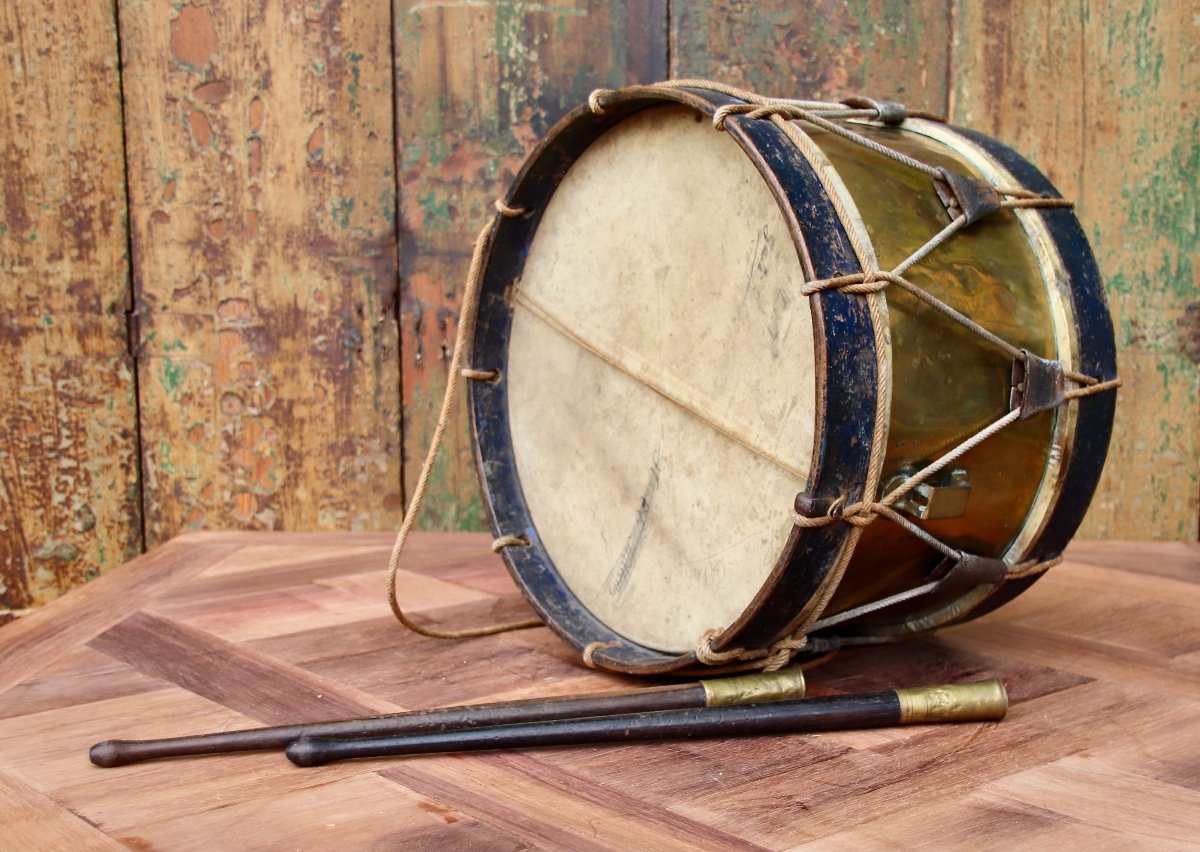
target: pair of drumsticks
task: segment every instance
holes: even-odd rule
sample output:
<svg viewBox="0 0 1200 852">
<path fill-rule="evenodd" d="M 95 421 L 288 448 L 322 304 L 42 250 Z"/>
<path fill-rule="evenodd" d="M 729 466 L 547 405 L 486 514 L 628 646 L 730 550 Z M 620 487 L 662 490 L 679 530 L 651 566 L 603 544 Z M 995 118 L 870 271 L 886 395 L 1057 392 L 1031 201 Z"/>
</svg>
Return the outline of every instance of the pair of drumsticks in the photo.
<svg viewBox="0 0 1200 852">
<path fill-rule="evenodd" d="M 799 668 L 774 673 L 748 675 L 618 693 L 588 695 L 552 700 L 534 699 L 444 708 L 314 724 L 281 726 L 143 741 L 109 740 L 91 747 L 90 758 L 97 766 L 114 767 L 151 759 L 285 748 L 288 759 L 299 766 L 316 766 L 342 759 L 596 743 L 806 732 L 940 722 L 999 720 L 1007 710 L 1007 695 L 1000 680 L 860 694 L 805 698 L 805 681 Z"/>
</svg>

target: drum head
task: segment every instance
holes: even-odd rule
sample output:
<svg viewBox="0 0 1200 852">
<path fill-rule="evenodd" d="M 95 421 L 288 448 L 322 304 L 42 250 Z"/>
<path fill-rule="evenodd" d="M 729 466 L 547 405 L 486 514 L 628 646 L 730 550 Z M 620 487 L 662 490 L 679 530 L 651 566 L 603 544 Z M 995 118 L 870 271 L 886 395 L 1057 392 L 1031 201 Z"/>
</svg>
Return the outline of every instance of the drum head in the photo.
<svg viewBox="0 0 1200 852">
<path fill-rule="evenodd" d="M 522 274 L 507 293 L 513 312 L 505 376 L 514 463 L 533 525 L 563 582 L 593 615 L 632 642 L 664 652 L 686 653 L 706 630 L 731 625 L 751 603 L 783 551 L 793 527 L 788 507 L 805 482 L 814 447 L 814 332 L 800 260 L 783 213 L 760 173 L 727 134 L 715 132 L 706 117 L 683 106 L 665 105 L 639 112 L 596 139 L 570 168 L 549 201 L 531 243 Z"/>
</svg>

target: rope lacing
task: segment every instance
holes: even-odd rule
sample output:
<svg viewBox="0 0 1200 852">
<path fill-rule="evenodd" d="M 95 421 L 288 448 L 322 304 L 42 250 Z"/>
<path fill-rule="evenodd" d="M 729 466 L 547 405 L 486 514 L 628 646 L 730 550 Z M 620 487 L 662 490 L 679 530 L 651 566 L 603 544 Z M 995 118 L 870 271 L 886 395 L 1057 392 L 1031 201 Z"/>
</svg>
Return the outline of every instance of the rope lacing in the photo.
<svg viewBox="0 0 1200 852">
<path fill-rule="evenodd" d="M 811 152 L 811 138 L 796 125 L 806 122 L 920 172 L 940 183 L 939 191 L 951 211 L 952 221 L 892 270 L 879 270 L 877 257 L 857 228 L 846 227 L 863 272 L 806 283 L 801 292 L 809 297 L 833 290 L 866 298 L 878 335 L 880 314 L 877 301 L 888 286 L 899 287 L 1018 361 L 1026 353 L 905 278 L 903 274 L 965 227 L 995 210 L 1030 208 L 1071 208 L 1071 200 L 1040 195 L 1021 187 L 991 186 L 925 163 L 870 138 L 838 121 L 878 121 L 895 126 L 909 117 L 938 118 L 905 110 L 901 105 L 858 98 L 839 103 L 765 98 L 753 93 L 704 80 L 676 80 L 656 85 L 667 89 L 697 88 L 720 92 L 744 102 L 719 106 L 711 117 L 714 128 L 726 131 L 729 118 L 739 115 L 750 121 L 769 120 L 781 129 L 802 153 Z M 960 552 L 920 528 L 892 508 L 899 499 L 984 441 L 1021 418 L 1021 409 L 1015 408 L 906 479 L 881 498 L 847 503 L 844 496 L 834 501 L 825 514 L 812 517 L 796 512 L 793 522 L 801 528 L 815 528 L 837 523 L 849 524 L 852 538 L 826 579 L 824 591 L 791 634 L 764 649 L 733 648 L 717 652 L 711 647 L 724 632 L 720 629 L 707 630 L 697 642 L 694 654 L 704 665 L 728 665 L 735 662 L 757 661 L 766 671 L 786 665 L 792 655 L 806 646 L 808 633 L 831 598 L 860 532 L 883 515 L 952 559 Z M 1062 392 L 1061 402 L 1113 390 L 1121 385 L 1120 379 L 1105 380 L 1062 369 L 1062 376 L 1079 386 Z M 1057 564 L 1061 556 L 1043 560 L 1027 560 L 1007 567 L 1006 580 L 1030 576 Z M 881 459 L 874 443 L 863 494 L 877 493 Z M 829 196 L 843 224 L 851 220 L 838 193 L 830 191 Z M 605 90 L 596 90 L 588 101 L 594 111 L 601 111 Z M 887 406 L 878 405 L 874 436 L 877 440 L 886 428 L 880 414 Z M 878 370 L 880 397 L 889 399 L 885 368 Z M 980 191 L 980 197 L 963 197 L 963 189 Z"/>
</svg>

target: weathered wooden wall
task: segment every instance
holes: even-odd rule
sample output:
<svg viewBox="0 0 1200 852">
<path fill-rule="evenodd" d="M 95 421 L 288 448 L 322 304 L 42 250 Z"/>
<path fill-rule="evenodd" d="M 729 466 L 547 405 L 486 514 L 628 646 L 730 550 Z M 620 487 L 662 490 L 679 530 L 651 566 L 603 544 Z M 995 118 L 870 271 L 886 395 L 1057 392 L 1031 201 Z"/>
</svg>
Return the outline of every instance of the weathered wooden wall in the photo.
<svg viewBox="0 0 1200 852">
<path fill-rule="evenodd" d="M 887 0 L 762 1 L 424 0 L 294 3 L 127 0 L 76 7 L 16 0 L 0 8 L 0 116 L 5 174 L 0 215 L 0 339 L 3 448 L 0 458 L 0 614 L 37 604 L 145 547 L 195 527 L 393 529 L 426 448 L 445 381 L 462 279 L 475 231 L 539 135 L 594 87 L 702 75 L 776 94 L 834 97 L 860 91 L 901 100 L 995 134 L 1029 155 L 1074 199 L 1108 281 L 1125 380 L 1109 468 L 1084 533 L 1097 536 L 1196 539 L 1200 508 L 1200 286 L 1196 272 L 1200 7 L 1194 2 Z M 425 527 L 477 527 L 482 519 L 464 418 L 460 416 L 436 476 Z"/>
<path fill-rule="evenodd" d="M 112 11 L 101 4 L 6 2 L 0 8 L 0 325 L 0 623 L 136 555 L 142 548 L 138 487 L 134 368 L 125 343 L 129 284 L 116 26 Z"/>
<path fill-rule="evenodd" d="M 247 2 L 186 5 L 120 0 L 129 175 L 146 541 L 150 547 L 185 530 L 203 528 L 375 529 L 391 525 L 400 506 L 399 387 L 397 348 L 391 57 L 387 2 Z"/>
</svg>

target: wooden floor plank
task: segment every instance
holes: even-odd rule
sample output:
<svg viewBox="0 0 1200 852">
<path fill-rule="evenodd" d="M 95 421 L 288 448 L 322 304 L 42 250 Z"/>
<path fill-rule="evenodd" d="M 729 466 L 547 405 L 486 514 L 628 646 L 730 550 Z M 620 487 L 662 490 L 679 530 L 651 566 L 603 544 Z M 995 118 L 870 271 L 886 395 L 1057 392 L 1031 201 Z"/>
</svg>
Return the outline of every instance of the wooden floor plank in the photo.
<svg viewBox="0 0 1200 852">
<path fill-rule="evenodd" d="M 11 718 L 104 699 L 146 693 L 161 688 L 161 681 L 136 671 L 133 667 L 114 662 L 106 658 L 108 664 L 89 667 L 81 670 L 58 673 L 39 678 L 29 678 L 8 691 L 0 702 L 0 718 Z"/>
<path fill-rule="evenodd" d="M 396 707 L 332 681 L 328 681 L 212 635 L 151 614 L 137 612 L 91 641 L 88 645 L 147 674 L 168 681 L 265 724 L 292 724 L 396 711 Z"/>
<path fill-rule="evenodd" d="M 790 848 L 797 851 L 857 852 L 864 849 L 886 849 L 895 847 L 897 838 L 907 838 L 912 848 L 991 850 L 1006 852 L 1015 848 L 1056 850 L 1122 847 L 1122 834 L 1067 818 L 1060 814 L 999 795 L 976 791 L 963 796 L 949 796 L 931 793 L 929 802 L 925 806 L 870 822 Z"/>
<path fill-rule="evenodd" d="M 981 651 L 1001 647 L 1007 657 L 1036 665 L 1065 670 L 1087 677 L 1140 686 L 1148 690 L 1164 689 L 1200 698 L 1200 666 L 1190 665 L 1183 659 L 1175 660 L 1141 650 L 1115 645 L 1086 637 L 1072 636 L 1054 631 L 1007 623 L 999 619 L 983 621 L 971 630 L 953 630 L 944 632 L 942 641 L 959 648 Z"/>
<path fill-rule="evenodd" d="M 1158 542 L 1153 545 L 1152 556 L 1145 542 L 1121 541 L 1075 541 L 1067 548 L 1066 556 L 1070 561 L 1130 570 L 1140 575 L 1153 574 L 1177 578 L 1193 583 L 1200 583 L 1200 542 Z"/>
<path fill-rule="evenodd" d="M 921 806 L 932 789 L 940 796 L 960 795 L 992 779 L 1012 773 L 1012 768 L 1071 755 L 1106 737 L 1122 735 L 1139 724 L 1138 712 L 1150 713 L 1152 700 L 1103 684 L 1087 684 L 1027 702 L 1004 722 L 931 729 L 915 749 L 903 741 L 867 751 L 849 751 L 837 760 L 792 767 L 729 791 L 712 792 L 690 798 L 685 812 L 691 814 L 716 813 L 721 824 L 741 820 L 743 836 L 772 848 L 801 839 L 813 840 L 886 815 Z"/>
<path fill-rule="evenodd" d="M 89 764 L 86 750 L 98 740 L 110 738 L 151 738 L 254 727 L 256 721 L 180 688 L 163 688 L 148 701 L 142 696 L 119 698 L 34 714 L 7 721 L 0 731 L 0 766 L 8 767 L 56 801 L 78 813 L 115 838 L 135 835 L 141 825 L 186 818 L 238 802 L 250 802 L 317 785 L 330 784 L 384 766 L 380 763 L 329 767 L 328 773 L 301 772 L 276 753 L 241 753 L 203 762 L 157 761 L 104 770 Z"/>
<path fill-rule="evenodd" d="M 1072 819 L 1122 834 L 1127 842 L 1158 844 L 1181 847 L 1200 842 L 1197 832 L 1197 816 L 1200 812 L 1200 793 L 1097 762 L 1084 752 L 1006 776 L 987 785 L 987 790 L 1009 796 L 1015 800 L 1050 810 Z"/>
<path fill-rule="evenodd" d="M 120 620 L 128 613 L 150 602 L 171 588 L 238 551 L 242 545 L 231 541 L 214 541 L 201 535 L 194 537 L 184 536 L 132 560 L 120 570 L 104 576 L 46 607 L 5 627 L 0 637 L 0 694 L 61 655 L 84 643 Z"/>
<path fill-rule="evenodd" d="M 127 848 L 72 812 L 55 804 L 52 800 L 33 789 L 11 774 L 0 769 L 0 814 L 3 814 L 3 847 L 30 852 L 38 850 L 119 850 Z"/>
<path fill-rule="evenodd" d="M 291 790 L 264 798 L 216 806 L 209 810 L 141 826 L 135 835 L 120 838 L 135 848 L 157 848 L 206 852 L 214 847 L 214 838 L 236 838 L 240 847 L 264 849 L 443 849 L 518 850 L 528 848 L 526 844 L 454 810 L 439 806 L 381 777 L 368 774 Z M 296 820 L 296 814 L 320 815 L 314 821 Z"/>
</svg>

